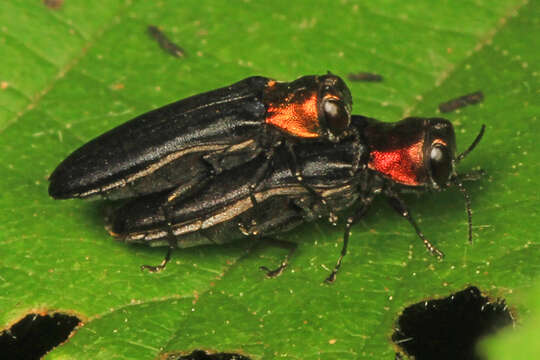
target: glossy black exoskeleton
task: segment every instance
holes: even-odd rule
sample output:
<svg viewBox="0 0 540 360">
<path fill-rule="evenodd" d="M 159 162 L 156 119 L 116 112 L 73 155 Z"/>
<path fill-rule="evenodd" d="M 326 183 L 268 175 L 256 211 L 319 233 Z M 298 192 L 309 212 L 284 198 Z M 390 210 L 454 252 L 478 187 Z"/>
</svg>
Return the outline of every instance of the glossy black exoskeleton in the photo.
<svg viewBox="0 0 540 360">
<path fill-rule="evenodd" d="M 317 201 L 317 197 L 323 198 L 330 208 L 338 211 L 358 204 L 354 214 L 346 222 L 343 248 L 335 268 L 327 280 L 332 283 L 346 253 L 351 227 L 362 217 L 377 194 L 383 194 L 395 210 L 409 221 L 430 252 L 440 258 L 444 255 L 424 237 L 399 194 L 409 191 L 442 190 L 453 184 L 465 194 L 469 219 L 469 239 L 471 239 L 471 217 L 469 196 L 462 185 L 462 180 L 476 176 L 456 174 L 455 165 L 477 145 L 483 135 L 484 127 L 473 143 L 465 152 L 456 156 L 455 136 L 451 123 L 444 119 L 408 118 L 396 123 L 383 123 L 376 120 L 359 116 L 352 116 L 351 126 L 359 134 L 359 138 L 348 138 L 336 143 L 325 141 L 298 144 L 295 151 L 298 168 L 303 173 L 303 181 L 317 196 L 300 184 L 290 167 L 278 160 L 254 189 L 250 180 L 260 167 L 261 162 L 255 159 L 246 163 L 239 169 L 226 170 L 202 187 L 196 196 L 174 200 L 166 213 L 162 211 L 164 199 L 169 193 L 160 193 L 136 199 L 118 209 L 110 231 L 130 243 L 141 243 L 153 246 L 169 246 L 168 260 L 171 248 L 171 234 L 176 240 L 174 246 L 181 248 L 206 244 L 220 244 L 250 235 L 262 236 L 286 231 L 302 223 L 328 215 L 328 208 Z M 266 272 L 271 276 L 279 274 L 287 264 L 286 260 L 278 269 Z M 360 157 L 360 165 L 355 164 Z"/>
<path fill-rule="evenodd" d="M 213 177 L 228 169 L 236 168 L 264 154 L 266 167 L 270 165 L 274 148 L 284 145 L 293 148 L 295 141 L 324 139 L 334 143 L 353 134 L 349 127 L 352 102 L 350 92 L 345 83 L 337 76 L 329 74 L 320 76 L 305 76 L 289 83 L 279 82 L 263 77 L 250 77 L 226 87 L 187 98 L 142 115 L 100 136 L 84 145 L 69 156 L 56 168 L 50 177 L 49 194 L 56 199 L 101 197 L 115 199 L 138 197 L 163 191 L 169 191 L 169 200 L 194 192 Z M 262 169 L 256 179 L 252 179 L 253 185 L 266 174 Z M 292 148 L 289 155 L 295 157 Z M 295 167 L 293 158 L 290 167 Z"/>
</svg>

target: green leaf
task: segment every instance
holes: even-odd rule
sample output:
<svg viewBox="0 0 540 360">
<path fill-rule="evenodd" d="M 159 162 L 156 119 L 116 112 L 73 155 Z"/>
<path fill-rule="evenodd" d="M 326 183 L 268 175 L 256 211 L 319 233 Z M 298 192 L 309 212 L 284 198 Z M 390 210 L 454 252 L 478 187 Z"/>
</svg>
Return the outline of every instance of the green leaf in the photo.
<svg viewBox="0 0 540 360">
<path fill-rule="evenodd" d="M 539 150 L 535 143 L 540 112 L 537 45 L 539 3 L 508 0 L 384 2 L 314 1 L 123 1 L 92 2 L 69 0 L 56 11 L 36 1 L 0 1 L 0 187 L 0 326 L 5 328 L 32 310 L 65 311 L 78 314 L 85 322 L 73 337 L 49 354 L 47 359 L 154 358 L 164 353 L 208 349 L 226 352 L 240 351 L 254 358 L 329 359 L 392 358 L 394 350 L 389 339 L 397 316 L 404 307 L 429 297 L 446 295 L 472 284 L 512 304 L 516 291 L 525 291 L 540 272 L 538 197 Z M 335 285 L 321 284 L 340 253 L 343 222 L 336 229 L 324 222 L 310 223 L 280 237 L 300 243 L 289 269 L 278 279 L 267 280 L 257 267 L 278 264 L 285 251 L 242 241 L 229 246 L 200 247 L 176 252 L 166 271 L 157 275 L 139 271 L 139 265 L 159 263 L 165 250 L 126 245 L 113 240 L 103 228 L 103 202 L 54 201 L 47 196 L 47 176 L 66 155 L 93 137 L 150 109 L 257 74 L 288 81 L 306 74 L 321 74 L 329 70 L 344 77 L 349 73 L 367 71 L 383 75 L 383 83 L 350 83 L 356 113 L 394 122 L 407 115 L 436 117 L 438 103 L 479 89 L 485 93 L 485 102 L 447 115 L 457 128 L 458 146 L 462 151 L 471 143 L 483 123 L 487 125 L 485 138 L 459 167 L 463 173 L 479 165 L 489 176 L 468 186 L 474 210 L 474 245 L 468 245 L 464 200 L 456 190 L 405 198 L 425 234 L 447 255 L 441 263 L 429 255 L 408 224 L 379 199 L 362 222 L 353 229 L 352 242 Z M 145 30 L 150 24 L 159 26 L 188 52 L 186 58 L 175 58 L 162 51 Z"/>
<path fill-rule="evenodd" d="M 526 293 L 522 292 L 516 294 L 516 299 L 519 303 L 519 305 L 528 309 L 526 318 L 519 322 L 517 327 L 506 329 L 495 336 L 487 338 L 480 343 L 480 350 L 488 359 L 493 360 L 526 359 L 533 359 L 537 357 L 540 352 L 540 345 L 537 340 L 540 335 L 540 287 L 538 283 Z"/>
</svg>

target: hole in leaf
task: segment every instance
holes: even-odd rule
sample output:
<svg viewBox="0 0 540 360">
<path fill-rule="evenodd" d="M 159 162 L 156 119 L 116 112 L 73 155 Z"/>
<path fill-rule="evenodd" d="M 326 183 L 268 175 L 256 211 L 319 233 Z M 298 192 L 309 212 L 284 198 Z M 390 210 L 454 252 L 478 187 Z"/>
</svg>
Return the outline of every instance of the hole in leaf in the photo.
<svg viewBox="0 0 540 360">
<path fill-rule="evenodd" d="M 45 354 L 61 343 L 66 340 L 73 330 L 81 322 L 77 317 L 59 313 L 55 313 L 51 315 L 42 315 L 33 313 L 28 315 L 8 329 L 0 333 L 0 353 L 2 358 L 7 359 L 39 359 Z"/>
<path fill-rule="evenodd" d="M 403 352 L 417 360 L 430 359 L 447 359 L 482 360 L 483 358 L 476 354 L 475 347 L 479 338 L 490 334 L 503 327 L 513 323 L 513 317 L 504 301 L 498 299 L 492 302 L 489 298 L 483 296 L 478 288 L 470 287 L 446 298 L 426 301 L 407 307 L 399 318 L 392 340 Z M 400 359 L 400 355 L 396 353 L 396 359 Z"/>
<path fill-rule="evenodd" d="M 250 360 L 250 358 L 243 355 L 231 353 L 209 353 L 205 351 L 201 350 L 195 350 L 190 354 L 186 355 L 182 355 L 178 357 L 174 356 L 172 357 L 168 357 L 169 360 L 174 360 L 172 359 L 181 360 Z"/>
</svg>

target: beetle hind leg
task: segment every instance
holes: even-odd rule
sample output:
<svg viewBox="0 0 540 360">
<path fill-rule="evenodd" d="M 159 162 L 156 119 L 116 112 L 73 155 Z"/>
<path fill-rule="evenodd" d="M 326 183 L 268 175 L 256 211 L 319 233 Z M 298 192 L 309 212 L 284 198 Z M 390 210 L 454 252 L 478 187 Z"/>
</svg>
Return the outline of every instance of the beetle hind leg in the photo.
<svg viewBox="0 0 540 360">
<path fill-rule="evenodd" d="M 250 215 L 243 219 L 243 221 L 237 224 L 239 230 L 243 235 L 254 237 L 259 240 L 255 246 L 266 245 L 278 246 L 289 250 L 287 254 L 278 267 L 274 269 L 264 266 L 260 266 L 260 269 L 265 272 L 268 278 L 273 278 L 281 275 L 288 265 L 290 259 L 294 253 L 297 247 L 297 243 L 266 237 L 273 233 L 281 233 L 289 230 L 303 223 L 303 216 L 304 210 L 300 208 L 288 199 L 280 199 L 278 200 L 266 202 L 258 205 L 259 209 L 253 209 Z"/>
<path fill-rule="evenodd" d="M 175 250 L 176 246 L 171 246 L 169 243 L 165 257 L 159 265 L 141 265 L 141 270 L 147 270 L 152 273 L 156 273 L 160 272 L 165 269 L 165 268 L 167 264 L 170 260 L 172 253 L 173 250 Z"/>
<path fill-rule="evenodd" d="M 269 244 L 277 246 L 288 249 L 289 251 L 286 256 L 278 267 L 272 270 L 265 266 L 260 266 L 259 269 L 265 272 L 268 278 L 274 278 L 280 276 L 289 264 L 289 260 L 296 250 L 298 246 L 297 243 L 281 240 L 262 238 L 261 240 L 266 242 Z"/>
<path fill-rule="evenodd" d="M 173 232 L 169 208 L 171 203 L 169 202 L 163 205 L 161 209 L 163 215 L 167 221 L 167 239 L 168 245 L 166 254 L 162 261 L 159 265 L 148 265 L 144 264 L 140 266 L 142 271 L 147 270 L 152 273 L 156 273 L 160 272 L 165 269 L 166 265 L 170 261 L 172 253 L 177 247 L 177 241 L 175 236 Z"/>
</svg>

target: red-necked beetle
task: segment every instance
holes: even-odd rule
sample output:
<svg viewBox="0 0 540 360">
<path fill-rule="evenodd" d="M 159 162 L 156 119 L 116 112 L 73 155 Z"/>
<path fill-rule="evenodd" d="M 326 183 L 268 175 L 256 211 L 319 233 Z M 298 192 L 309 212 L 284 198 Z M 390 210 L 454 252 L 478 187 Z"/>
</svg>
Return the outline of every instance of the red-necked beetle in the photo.
<svg viewBox="0 0 540 360">
<path fill-rule="evenodd" d="M 100 197 L 117 199 L 137 197 L 162 191 L 170 191 L 169 200 L 195 192 L 211 178 L 228 169 L 237 168 L 263 153 L 269 166 L 275 147 L 283 146 L 293 147 L 296 141 L 307 141 L 322 138 L 334 143 L 345 137 L 355 136 L 354 129 L 349 128 L 352 102 L 350 91 L 342 79 L 329 73 L 321 76 L 304 76 L 292 82 L 280 82 L 260 76 L 250 77 L 229 86 L 187 98 L 149 112 L 109 131 L 82 146 L 66 158 L 54 171 L 50 177 L 49 195 L 56 199 Z M 258 178 L 265 177 L 262 169 Z M 293 158 L 290 167 L 295 167 Z M 260 179 L 253 179 L 255 185 Z"/>
<path fill-rule="evenodd" d="M 203 186 L 195 196 L 171 202 L 166 213 L 162 210 L 168 194 L 164 192 L 134 199 L 117 210 L 110 226 L 111 233 L 129 243 L 140 243 L 152 246 L 170 246 L 162 266 L 169 260 L 172 249 L 209 244 L 222 244 L 248 236 L 266 236 L 290 230 L 300 224 L 328 215 L 328 208 L 320 204 L 318 197 L 324 199 L 329 208 L 338 211 L 357 205 L 356 211 L 346 221 L 343 246 L 338 262 L 326 282 L 333 282 L 346 253 L 351 227 L 366 213 L 376 194 L 383 194 L 395 210 L 409 221 L 431 254 L 440 258 L 444 255 L 423 235 L 400 196 L 402 192 L 440 191 L 454 184 L 465 195 L 469 226 L 469 241 L 472 237 L 470 199 L 461 181 L 478 177 L 478 173 L 458 175 L 454 166 L 479 143 L 484 131 L 484 127 L 470 147 L 457 157 L 453 127 L 447 120 L 438 118 L 408 118 L 396 123 L 385 123 L 361 116 L 352 116 L 351 124 L 360 134 L 360 143 L 354 138 L 347 138 L 334 144 L 326 141 L 300 143 L 295 149 L 298 168 L 302 171 L 304 183 L 319 196 L 315 196 L 303 185 L 298 183 L 295 175 L 285 162 L 276 161 L 270 172 L 253 188 L 250 181 L 261 166 L 261 160 L 256 158 L 242 165 L 241 169 L 231 169 L 224 171 Z M 271 270 L 263 267 L 269 277 L 280 275 L 296 245 L 289 243 L 290 253 L 277 269 Z M 354 163 L 359 156 L 362 160 L 360 167 Z M 278 159 L 283 150 L 275 152 Z M 176 240 L 171 247 L 171 237 Z"/>
</svg>

